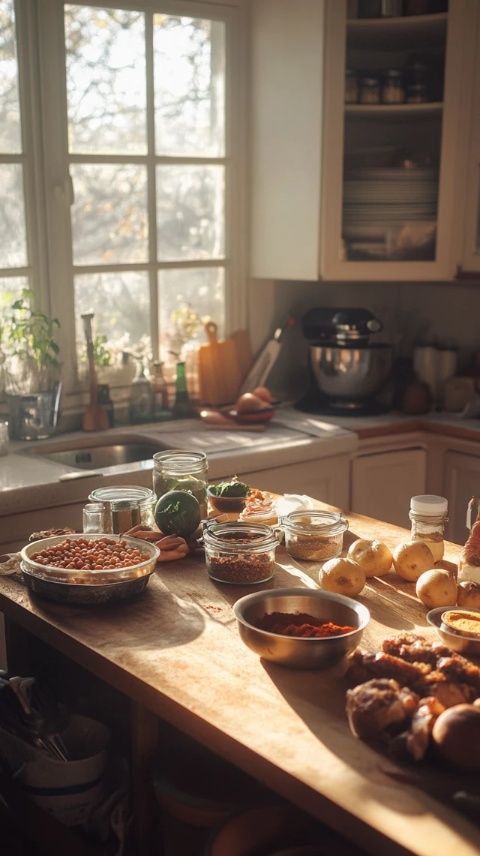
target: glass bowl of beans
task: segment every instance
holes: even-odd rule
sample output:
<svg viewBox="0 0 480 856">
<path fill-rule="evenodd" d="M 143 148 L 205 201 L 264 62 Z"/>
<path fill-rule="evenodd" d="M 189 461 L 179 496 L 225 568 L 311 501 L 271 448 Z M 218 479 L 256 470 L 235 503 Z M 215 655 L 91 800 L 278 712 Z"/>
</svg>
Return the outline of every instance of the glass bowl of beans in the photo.
<svg viewBox="0 0 480 856">
<path fill-rule="evenodd" d="M 158 560 L 159 551 L 156 545 L 124 535 L 73 534 L 46 538 L 29 544 L 20 552 L 23 580 L 32 591 L 58 601 L 77 603 L 91 603 L 124 598 L 140 592 L 145 588 Z"/>
<path fill-rule="evenodd" d="M 275 550 L 279 543 L 270 526 L 263 524 L 252 524 L 244 522 L 227 522 L 223 523 L 206 521 L 203 536 L 207 568 L 210 578 L 218 582 L 242 585 L 263 583 L 272 578 L 275 568 Z"/>
</svg>

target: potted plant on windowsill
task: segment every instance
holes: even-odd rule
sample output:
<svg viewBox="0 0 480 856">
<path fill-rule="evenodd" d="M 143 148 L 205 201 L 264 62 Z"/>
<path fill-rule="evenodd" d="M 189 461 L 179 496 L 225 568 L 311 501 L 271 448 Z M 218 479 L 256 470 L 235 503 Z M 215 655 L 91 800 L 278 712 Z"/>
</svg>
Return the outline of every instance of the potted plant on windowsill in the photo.
<svg viewBox="0 0 480 856">
<path fill-rule="evenodd" d="M 55 339 L 55 332 L 60 326 L 59 321 L 33 309 L 31 303 L 33 296 L 31 291 L 23 290 L 20 297 L 4 312 L 0 322 L 0 367 L 8 408 L 9 432 L 12 439 L 40 439 L 50 436 L 55 430 L 58 418 L 61 390 L 59 352 L 59 347 Z"/>
</svg>

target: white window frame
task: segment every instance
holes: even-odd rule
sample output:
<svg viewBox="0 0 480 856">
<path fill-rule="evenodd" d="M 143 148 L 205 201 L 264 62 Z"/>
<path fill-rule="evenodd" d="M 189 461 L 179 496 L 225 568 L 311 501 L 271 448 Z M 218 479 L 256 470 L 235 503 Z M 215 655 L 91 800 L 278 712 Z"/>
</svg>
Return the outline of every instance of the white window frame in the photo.
<svg viewBox="0 0 480 856">
<path fill-rule="evenodd" d="M 158 272 L 164 269 L 177 269 L 222 267 L 225 271 L 225 313 L 227 330 L 245 326 L 246 316 L 246 90 L 245 71 L 246 33 L 244 0 L 227 1 L 227 5 L 183 0 L 124 0 L 80 0 L 82 5 L 208 18 L 224 22 L 226 27 L 225 134 L 225 156 L 221 158 L 195 158 L 159 157 L 153 151 L 153 71 L 152 52 L 147 50 L 147 132 L 148 148 L 146 156 L 68 155 L 68 139 L 63 6 L 76 0 L 16 0 L 24 158 L 26 167 L 25 194 L 27 200 L 33 200 L 34 210 L 26 203 L 30 265 L 28 269 L 37 304 L 60 319 L 59 340 L 65 387 L 70 393 L 79 390 L 75 350 L 74 273 L 140 270 L 147 272 L 149 278 L 151 315 L 150 331 L 154 355 L 158 348 Z M 145 263 L 102 265 L 73 265 L 70 207 L 73 198 L 68 163 L 146 163 L 149 182 L 148 207 L 149 222 L 154 225 L 149 231 L 148 259 Z M 157 261 L 156 247 L 157 237 L 156 223 L 155 168 L 159 163 L 225 164 L 225 255 L 223 259 L 165 262 Z M 147 13 L 146 45 L 153 37 L 151 18 Z"/>
</svg>

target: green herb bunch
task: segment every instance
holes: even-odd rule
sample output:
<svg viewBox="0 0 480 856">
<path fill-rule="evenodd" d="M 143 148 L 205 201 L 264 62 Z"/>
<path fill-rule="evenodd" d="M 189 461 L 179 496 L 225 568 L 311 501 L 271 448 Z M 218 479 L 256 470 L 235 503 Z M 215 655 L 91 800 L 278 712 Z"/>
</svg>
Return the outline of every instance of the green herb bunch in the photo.
<svg viewBox="0 0 480 856">
<path fill-rule="evenodd" d="M 6 391 L 15 394 L 25 394 L 48 391 L 58 377 L 60 368 L 59 347 L 55 339 L 55 331 L 61 326 L 58 320 L 32 308 L 33 293 L 25 288 L 20 295 L 2 314 L 0 321 L 0 362 Z"/>
</svg>

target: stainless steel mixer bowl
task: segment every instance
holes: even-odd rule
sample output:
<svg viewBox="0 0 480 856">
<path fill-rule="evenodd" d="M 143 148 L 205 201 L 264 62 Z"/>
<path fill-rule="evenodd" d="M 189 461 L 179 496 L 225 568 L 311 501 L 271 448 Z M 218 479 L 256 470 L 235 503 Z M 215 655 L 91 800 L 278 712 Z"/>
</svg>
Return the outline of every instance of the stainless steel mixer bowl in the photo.
<svg viewBox="0 0 480 856">
<path fill-rule="evenodd" d="M 340 401 L 362 401 L 376 395 L 390 375 L 392 364 L 392 347 L 387 344 L 369 344 L 364 346 L 348 347 L 325 345 L 313 345 L 309 347 L 311 366 L 319 391 L 328 398 Z"/>
</svg>

